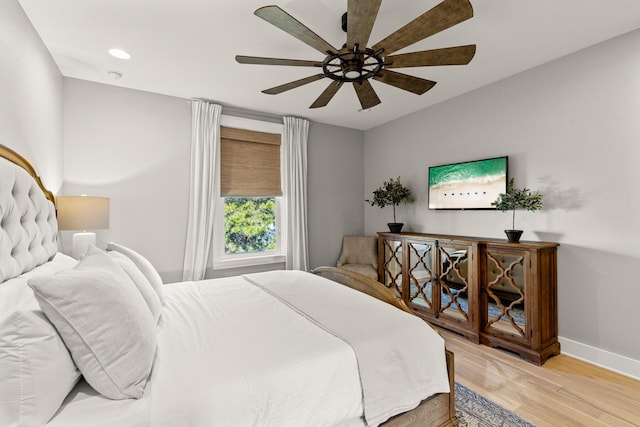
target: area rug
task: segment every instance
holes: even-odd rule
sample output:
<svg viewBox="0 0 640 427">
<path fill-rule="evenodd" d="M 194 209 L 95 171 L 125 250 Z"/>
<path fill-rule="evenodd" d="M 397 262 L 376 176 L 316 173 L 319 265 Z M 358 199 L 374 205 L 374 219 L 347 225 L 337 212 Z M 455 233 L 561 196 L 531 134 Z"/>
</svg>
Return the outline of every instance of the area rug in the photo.
<svg viewBox="0 0 640 427">
<path fill-rule="evenodd" d="M 455 385 L 455 400 L 457 416 L 460 421 L 459 427 L 536 427 L 535 425 L 480 395 L 466 387 L 456 382 Z"/>
</svg>

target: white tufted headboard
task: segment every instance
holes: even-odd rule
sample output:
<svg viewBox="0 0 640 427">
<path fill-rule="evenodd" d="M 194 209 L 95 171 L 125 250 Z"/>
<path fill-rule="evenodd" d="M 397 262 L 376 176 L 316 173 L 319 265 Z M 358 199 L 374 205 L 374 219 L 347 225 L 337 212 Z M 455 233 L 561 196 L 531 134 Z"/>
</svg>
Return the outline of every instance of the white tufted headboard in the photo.
<svg viewBox="0 0 640 427">
<path fill-rule="evenodd" d="M 8 147 L 0 145 L 0 283 L 24 273 L 52 259 L 57 251 L 57 221 L 53 194 L 45 189 L 35 171 L 28 161 Z"/>
</svg>

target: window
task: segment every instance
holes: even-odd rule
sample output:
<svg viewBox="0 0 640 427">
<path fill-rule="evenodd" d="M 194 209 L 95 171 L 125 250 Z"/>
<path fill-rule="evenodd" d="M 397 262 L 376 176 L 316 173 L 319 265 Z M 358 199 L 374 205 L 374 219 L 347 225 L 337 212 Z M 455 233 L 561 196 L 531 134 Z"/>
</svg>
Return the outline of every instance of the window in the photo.
<svg viewBox="0 0 640 427">
<path fill-rule="evenodd" d="M 280 212 L 283 206 L 280 169 L 282 125 L 223 116 L 220 132 L 220 188 L 221 202 L 216 217 L 216 233 L 214 233 L 214 268 L 219 269 L 280 262 L 285 262 L 284 239 L 282 231 Z"/>
<path fill-rule="evenodd" d="M 224 203 L 224 255 L 256 254 L 278 251 L 278 237 L 277 233 L 278 227 L 277 203 L 276 197 L 232 197 L 223 197 Z"/>
</svg>

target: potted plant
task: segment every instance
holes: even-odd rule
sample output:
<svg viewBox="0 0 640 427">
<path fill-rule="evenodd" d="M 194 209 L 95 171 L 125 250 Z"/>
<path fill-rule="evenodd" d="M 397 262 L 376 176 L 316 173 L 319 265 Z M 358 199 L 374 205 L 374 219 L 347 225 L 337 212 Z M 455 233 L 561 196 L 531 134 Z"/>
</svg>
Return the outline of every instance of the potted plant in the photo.
<svg viewBox="0 0 640 427">
<path fill-rule="evenodd" d="M 515 229 L 515 212 L 518 207 L 530 211 L 536 211 L 542 209 L 542 201 L 543 197 L 541 193 L 537 191 L 533 191 L 525 187 L 520 189 L 515 186 L 515 179 L 511 178 L 507 184 L 506 193 L 499 194 L 498 199 L 490 204 L 498 210 L 505 211 L 512 210 L 512 230 L 505 230 L 509 242 L 518 242 L 523 231 Z"/>
<path fill-rule="evenodd" d="M 364 200 L 372 206 L 377 206 L 381 208 L 388 206 L 393 206 L 393 223 L 388 223 L 389 230 L 392 232 L 400 232 L 404 224 L 396 222 L 396 207 L 403 203 L 412 203 L 414 200 L 411 190 L 403 185 L 399 177 L 396 179 L 390 178 L 389 180 L 384 182 L 380 187 L 373 191 L 373 197 L 369 200 Z"/>
</svg>

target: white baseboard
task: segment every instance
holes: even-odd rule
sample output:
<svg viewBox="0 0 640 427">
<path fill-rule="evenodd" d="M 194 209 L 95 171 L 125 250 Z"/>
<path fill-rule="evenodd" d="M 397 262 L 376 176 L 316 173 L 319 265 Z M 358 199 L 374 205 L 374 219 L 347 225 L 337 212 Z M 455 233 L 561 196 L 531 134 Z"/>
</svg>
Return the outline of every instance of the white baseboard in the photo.
<svg viewBox="0 0 640 427">
<path fill-rule="evenodd" d="M 567 355 L 621 374 L 636 379 L 640 380 L 640 360 L 633 359 L 575 341 L 566 338 L 558 337 L 561 347 L 561 353 Z"/>
</svg>

